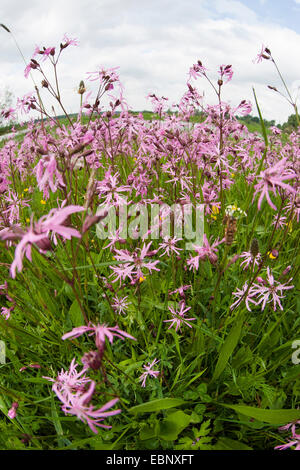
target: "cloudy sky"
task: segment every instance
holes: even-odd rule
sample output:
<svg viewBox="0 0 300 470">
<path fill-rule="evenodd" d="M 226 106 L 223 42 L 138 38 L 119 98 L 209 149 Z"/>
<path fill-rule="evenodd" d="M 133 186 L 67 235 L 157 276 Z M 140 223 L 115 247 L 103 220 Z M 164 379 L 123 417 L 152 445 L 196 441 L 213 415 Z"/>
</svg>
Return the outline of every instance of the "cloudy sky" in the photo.
<svg viewBox="0 0 300 470">
<path fill-rule="evenodd" d="M 234 72 L 233 80 L 224 87 L 223 99 L 236 106 L 243 99 L 248 99 L 253 103 L 252 87 L 254 86 L 264 117 L 269 120 L 273 119 L 282 124 L 293 111 L 289 104 L 281 97 L 267 88 L 268 84 L 283 89 L 273 64 L 267 61 L 257 64 L 252 63 L 264 43 L 271 50 L 292 93 L 296 96 L 300 83 L 300 0 L 62 0 L 52 0 L 48 4 L 39 0 L 0 0 L 0 22 L 6 25 L 14 34 L 28 63 L 36 46 L 58 46 L 65 33 L 79 39 L 79 46 L 65 49 L 59 67 L 60 82 L 64 101 L 69 112 L 77 112 L 79 103 L 79 95 L 75 92 L 80 80 L 85 79 L 85 73 L 96 70 L 100 67 L 119 67 L 119 74 L 125 90 L 124 94 L 131 109 L 140 110 L 152 108 L 146 97 L 150 92 L 168 97 L 170 104 L 177 102 L 185 91 L 189 68 L 199 59 L 208 70 L 212 80 L 217 80 L 217 67 L 222 64 L 232 64 Z M 17 98 L 34 89 L 32 81 L 24 79 L 24 65 L 10 35 L 0 27 L 0 90 L 8 86 Z M 204 79 L 198 79 L 197 84 L 199 92 L 204 94 L 205 103 L 214 104 L 216 99 Z M 88 88 L 93 92 L 93 84 L 89 83 Z M 61 113 L 56 105 L 56 113 Z M 39 80 L 37 72 L 34 77 Z"/>
</svg>

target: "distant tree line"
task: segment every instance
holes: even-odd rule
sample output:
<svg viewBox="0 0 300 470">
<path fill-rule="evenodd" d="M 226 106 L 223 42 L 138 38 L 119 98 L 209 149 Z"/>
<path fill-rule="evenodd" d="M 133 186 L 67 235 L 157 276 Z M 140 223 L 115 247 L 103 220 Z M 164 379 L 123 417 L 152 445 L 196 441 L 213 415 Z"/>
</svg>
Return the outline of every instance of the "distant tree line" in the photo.
<svg viewBox="0 0 300 470">
<path fill-rule="evenodd" d="M 287 132 L 290 132 L 294 130 L 298 127 L 297 119 L 295 114 L 293 114 L 288 117 L 288 119 L 285 123 L 281 124 L 276 124 L 274 119 L 269 121 L 265 119 L 264 118 L 264 123 L 266 127 L 268 127 L 275 126 Z M 260 120 L 259 121 L 259 117 L 248 115 L 246 116 L 240 117 L 236 116 L 239 121 L 241 121 L 246 124 L 254 123 L 259 124 Z"/>
<path fill-rule="evenodd" d="M 238 116 L 235 117 L 240 121 L 241 121 L 246 124 L 259 124 L 260 122 L 260 121 L 259 117 L 255 116 L 251 116 L 250 114 L 242 117 Z M 276 120 L 271 120 L 269 121 L 265 119 L 264 118 L 264 123 L 266 127 L 276 126 L 275 121 Z"/>
</svg>

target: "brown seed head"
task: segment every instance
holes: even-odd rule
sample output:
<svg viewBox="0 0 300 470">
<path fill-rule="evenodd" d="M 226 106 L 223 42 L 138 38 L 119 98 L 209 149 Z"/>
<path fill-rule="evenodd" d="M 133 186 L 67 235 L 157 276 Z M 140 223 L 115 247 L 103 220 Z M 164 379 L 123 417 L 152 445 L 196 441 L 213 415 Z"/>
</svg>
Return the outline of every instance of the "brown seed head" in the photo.
<svg viewBox="0 0 300 470">
<path fill-rule="evenodd" d="M 259 244 L 257 239 L 255 238 L 254 238 L 251 243 L 250 251 L 253 257 L 256 257 L 259 252 Z"/>
</svg>

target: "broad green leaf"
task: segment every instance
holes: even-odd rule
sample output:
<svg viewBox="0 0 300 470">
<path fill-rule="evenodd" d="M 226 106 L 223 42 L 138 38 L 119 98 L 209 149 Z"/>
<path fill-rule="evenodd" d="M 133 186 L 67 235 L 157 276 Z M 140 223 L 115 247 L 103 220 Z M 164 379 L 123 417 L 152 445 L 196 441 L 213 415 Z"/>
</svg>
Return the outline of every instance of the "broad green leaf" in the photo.
<svg viewBox="0 0 300 470">
<path fill-rule="evenodd" d="M 236 412 L 263 422 L 278 426 L 284 425 L 293 421 L 300 419 L 300 410 L 292 409 L 278 409 L 280 410 L 262 409 L 253 407 L 245 405 L 230 405 L 222 404 L 222 406 L 232 409 Z"/>
<path fill-rule="evenodd" d="M 185 401 L 181 399 L 173 398 L 164 398 L 162 399 L 158 399 L 135 406 L 128 410 L 132 413 L 139 413 L 152 412 L 159 411 L 180 406 L 185 403 Z"/>
<path fill-rule="evenodd" d="M 140 432 L 140 439 L 142 440 L 146 440 L 151 439 L 157 436 L 157 431 L 159 430 L 159 426 L 156 425 L 159 423 L 155 423 L 144 427 L 142 429 Z"/>
<path fill-rule="evenodd" d="M 215 450 L 253 450 L 252 448 L 241 442 L 229 438 L 221 437 L 213 448 Z"/>
<path fill-rule="evenodd" d="M 160 426 L 159 437 L 164 440 L 171 441 L 176 440 L 181 431 L 186 428 L 190 423 L 191 417 L 180 410 L 179 410 L 169 415 L 165 420 L 163 420 Z"/>
<path fill-rule="evenodd" d="M 233 352 L 239 340 L 243 323 L 244 318 L 244 314 L 241 314 L 241 316 L 237 318 L 235 325 L 232 328 L 228 336 L 225 341 L 220 350 L 219 356 L 214 373 L 212 378 L 212 382 L 216 380 L 221 374 L 225 368 L 231 355 Z"/>
<path fill-rule="evenodd" d="M 0 410 L 6 415 L 7 415 L 7 411 L 8 411 L 7 407 L 3 399 L 0 396 Z"/>
<path fill-rule="evenodd" d="M 69 315 L 73 325 L 73 327 L 78 327 L 83 325 L 84 323 L 84 319 L 81 310 L 77 301 L 78 300 L 74 300 L 71 306 L 69 311 Z"/>
</svg>

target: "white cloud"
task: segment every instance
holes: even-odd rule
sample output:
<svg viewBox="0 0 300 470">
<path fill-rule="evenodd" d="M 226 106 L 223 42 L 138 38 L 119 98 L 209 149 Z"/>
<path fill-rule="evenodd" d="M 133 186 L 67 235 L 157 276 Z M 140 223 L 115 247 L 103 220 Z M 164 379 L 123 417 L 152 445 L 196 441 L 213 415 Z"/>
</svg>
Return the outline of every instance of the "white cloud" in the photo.
<svg viewBox="0 0 300 470">
<path fill-rule="evenodd" d="M 171 103 L 179 100 L 184 91 L 189 67 L 199 59 L 209 68 L 212 78 L 216 80 L 218 64 L 232 64 L 235 73 L 232 82 L 224 86 L 224 97 L 234 105 L 247 98 L 253 102 L 252 85 L 255 88 L 264 117 L 283 123 L 293 111 L 283 99 L 268 89 L 267 85 L 281 86 L 274 68 L 268 60 L 256 65 L 252 61 L 259 51 L 262 43 L 271 49 L 288 84 L 293 85 L 300 77 L 300 65 L 292 53 L 300 49 L 300 35 L 292 30 L 259 18 L 252 10 L 236 0 L 187 0 L 183 2 L 179 0 L 101 0 L 96 2 L 91 0 L 53 0 L 48 4 L 33 0 L 29 4 L 23 3 L 21 9 L 19 0 L 2 0 L 0 6 L 0 21 L 12 29 L 28 61 L 36 44 L 43 46 L 58 45 L 65 33 L 79 38 L 80 47 L 66 49 L 59 66 L 60 81 L 67 108 L 72 112 L 76 111 L 79 103 L 79 95 L 74 91 L 87 71 L 95 70 L 100 65 L 108 67 L 120 66 L 119 73 L 125 88 L 125 96 L 133 109 L 149 109 L 150 105 L 145 98 L 150 91 L 169 97 Z M 0 84 L 7 84 L 17 97 L 32 89 L 32 83 L 23 76 L 24 67 L 10 35 L 0 29 L 1 38 L 0 65 Z M 215 102 L 215 97 L 203 79 L 197 82 L 200 91 L 204 90 L 207 102 Z"/>
</svg>

